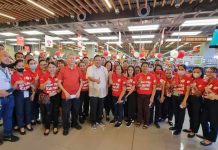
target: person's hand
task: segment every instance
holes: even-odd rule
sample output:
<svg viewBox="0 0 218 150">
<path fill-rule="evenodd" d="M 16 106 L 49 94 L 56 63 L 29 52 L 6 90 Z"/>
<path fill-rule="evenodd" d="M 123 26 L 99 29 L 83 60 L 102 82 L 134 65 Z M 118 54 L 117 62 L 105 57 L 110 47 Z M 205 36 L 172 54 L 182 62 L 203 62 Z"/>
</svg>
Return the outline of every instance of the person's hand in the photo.
<svg viewBox="0 0 218 150">
<path fill-rule="evenodd" d="M 67 100 L 70 99 L 71 96 L 70 95 L 66 90 L 64 93 Z"/>
<path fill-rule="evenodd" d="M 76 98 L 79 98 L 80 96 L 80 92 L 77 92 L 76 94 Z"/>
<path fill-rule="evenodd" d="M 150 100 L 150 104 L 153 104 L 154 100 L 155 99 L 151 97 Z"/>
<path fill-rule="evenodd" d="M 50 92 L 49 95 L 49 97 L 51 97 L 57 94 L 56 92 Z"/>
<path fill-rule="evenodd" d="M 30 100 L 33 101 L 35 96 L 35 93 L 34 93 L 30 96 Z"/>
<path fill-rule="evenodd" d="M 51 82 L 49 78 L 46 82 L 46 86 L 47 85 L 51 84 Z"/>
<path fill-rule="evenodd" d="M 163 103 L 165 98 L 164 96 L 162 97 L 162 95 L 159 101 L 161 102 L 159 103 Z"/>
<path fill-rule="evenodd" d="M 118 99 L 117 103 L 120 104 L 122 103 L 122 100 L 120 99 Z"/>
<path fill-rule="evenodd" d="M 1 96 L 2 97 L 6 97 L 11 93 L 9 93 L 5 90 L 3 90 L 0 92 Z"/>
<path fill-rule="evenodd" d="M 187 106 L 187 105 L 186 101 L 183 100 L 181 104 L 182 108 L 186 108 Z"/>
<path fill-rule="evenodd" d="M 100 84 L 100 76 L 97 80 L 96 78 L 96 83 L 99 84 Z"/>
<path fill-rule="evenodd" d="M 216 95 L 214 92 L 212 92 L 203 97 L 210 100 L 215 100 L 217 96 Z"/>
</svg>

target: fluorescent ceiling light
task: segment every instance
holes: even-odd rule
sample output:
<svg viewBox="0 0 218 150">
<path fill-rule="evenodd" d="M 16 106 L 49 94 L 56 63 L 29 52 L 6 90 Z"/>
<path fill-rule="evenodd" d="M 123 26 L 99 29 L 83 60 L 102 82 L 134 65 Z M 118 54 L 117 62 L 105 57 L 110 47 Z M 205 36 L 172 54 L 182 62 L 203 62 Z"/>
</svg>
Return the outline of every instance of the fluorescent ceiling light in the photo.
<svg viewBox="0 0 218 150">
<path fill-rule="evenodd" d="M 55 15 L 55 13 L 51 11 L 39 4 L 38 4 L 35 2 L 31 0 L 26 0 L 29 2 L 39 8 L 43 10 L 52 15 Z"/>
<path fill-rule="evenodd" d="M 84 29 L 85 31 L 91 34 L 98 33 L 108 33 L 113 32 L 108 28 L 94 28 L 90 29 Z"/>
<path fill-rule="evenodd" d="M 0 34 L 0 35 L 7 36 L 16 36 L 17 34 L 9 32 L 3 32 L 1 33 Z"/>
<path fill-rule="evenodd" d="M 113 8 L 112 7 L 110 3 L 109 0 L 104 0 L 109 8 Z"/>
<path fill-rule="evenodd" d="M 0 43 L 4 43 L 4 41 L 0 41 Z"/>
<path fill-rule="evenodd" d="M 0 13 L 0 17 L 1 16 L 14 20 L 17 18 L 4 14 L 5 13 Z"/>
<path fill-rule="evenodd" d="M 58 37 L 54 37 L 50 36 L 50 39 L 55 40 L 53 41 L 58 40 L 62 40 L 63 38 Z"/>
<path fill-rule="evenodd" d="M 90 39 L 83 37 L 81 39 L 77 38 L 68 38 L 74 41 L 80 41 L 78 40 L 87 41 Z"/>
<path fill-rule="evenodd" d="M 70 35 L 75 34 L 75 33 L 69 30 L 59 30 L 55 31 L 48 31 L 51 33 L 58 35 Z"/>
<path fill-rule="evenodd" d="M 122 44 L 124 42 L 113 41 L 109 41 L 111 42 L 105 42 L 108 44 Z"/>
<path fill-rule="evenodd" d="M 7 41 L 17 41 L 17 39 L 4 39 Z"/>
<path fill-rule="evenodd" d="M 208 40 L 206 41 L 211 41 L 213 39 L 210 37 L 206 39 Z"/>
<path fill-rule="evenodd" d="M 139 43 L 152 43 L 154 41 L 134 41 L 134 43 L 138 44 Z"/>
<path fill-rule="evenodd" d="M 39 35 L 44 34 L 44 33 L 37 31 L 21 31 L 21 33 L 29 35 Z"/>
<path fill-rule="evenodd" d="M 25 41 L 40 41 L 40 39 L 36 38 L 25 38 Z"/>
<path fill-rule="evenodd" d="M 198 19 L 188 20 L 184 22 L 181 26 L 204 26 L 217 25 L 218 23 L 218 18 L 206 18 L 204 19 Z"/>
<path fill-rule="evenodd" d="M 189 31 L 191 32 L 188 31 L 186 32 L 173 32 L 171 36 L 192 36 L 197 35 L 201 33 L 201 31 Z"/>
<path fill-rule="evenodd" d="M 167 48 L 173 45 L 175 42 L 172 42 L 170 43 L 165 47 Z"/>
<path fill-rule="evenodd" d="M 147 31 L 158 30 L 159 26 L 158 24 L 154 25 L 147 25 L 133 26 L 128 26 L 128 30 L 131 31 Z"/>
<path fill-rule="evenodd" d="M 119 38 L 116 36 L 106 36 L 104 37 L 98 37 L 98 39 L 103 40 L 117 40 Z"/>
<path fill-rule="evenodd" d="M 134 39 L 138 39 L 149 38 L 154 38 L 156 36 L 154 35 L 132 35 L 133 40 Z"/>
<path fill-rule="evenodd" d="M 97 42 L 84 42 L 81 44 L 88 45 L 97 45 Z"/>
<path fill-rule="evenodd" d="M 8 43 L 11 45 L 17 45 L 17 43 Z"/>
<path fill-rule="evenodd" d="M 75 42 L 71 41 L 63 41 L 60 43 L 65 44 L 75 44 Z"/>
<path fill-rule="evenodd" d="M 34 42 L 25 42 L 25 44 L 35 45 L 40 43 Z"/>
<path fill-rule="evenodd" d="M 181 39 L 175 38 L 171 39 L 165 39 L 166 42 L 174 42 L 181 41 Z"/>
</svg>

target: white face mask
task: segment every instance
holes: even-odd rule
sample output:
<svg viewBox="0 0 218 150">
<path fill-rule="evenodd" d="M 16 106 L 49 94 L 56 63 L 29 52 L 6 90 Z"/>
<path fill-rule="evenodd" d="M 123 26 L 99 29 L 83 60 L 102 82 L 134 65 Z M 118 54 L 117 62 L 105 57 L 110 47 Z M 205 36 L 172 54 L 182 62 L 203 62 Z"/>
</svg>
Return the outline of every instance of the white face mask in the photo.
<svg viewBox="0 0 218 150">
<path fill-rule="evenodd" d="M 201 73 L 193 73 L 193 77 L 195 78 L 199 78 L 201 75 Z"/>
</svg>

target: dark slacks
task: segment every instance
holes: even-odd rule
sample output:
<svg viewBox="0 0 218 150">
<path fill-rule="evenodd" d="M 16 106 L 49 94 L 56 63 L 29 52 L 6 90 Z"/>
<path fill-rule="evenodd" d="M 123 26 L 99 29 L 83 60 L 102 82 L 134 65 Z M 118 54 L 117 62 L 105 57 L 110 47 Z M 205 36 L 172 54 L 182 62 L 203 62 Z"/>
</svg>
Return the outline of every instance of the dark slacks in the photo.
<svg viewBox="0 0 218 150">
<path fill-rule="evenodd" d="M 137 94 L 137 104 L 138 108 L 137 117 L 137 121 L 141 123 L 146 123 L 144 124 L 149 125 L 150 123 L 150 106 L 149 108 L 150 100 L 150 96 L 152 95 L 147 95 Z"/>
<path fill-rule="evenodd" d="M 101 122 L 102 118 L 103 111 L 104 105 L 104 98 L 94 97 L 90 97 L 90 119 L 92 124 L 94 124 L 98 122 Z"/>
<path fill-rule="evenodd" d="M 136 116 L 136 92 L 131 93 L 127 98 L 127 101 L 125 105 L 127 105 L 127 112 L 128 120 L 134 120 Z"/>
<path fill-rule="evenodd" d="M 172 121 L 173 117 L 173 102 L 172 97 L 168 97 L 166 96 L 164 101 L 162 105 L 162 117 L 161 118 L 165 120 L 167 117 L 168 121 Z"/>
<path fill-rule="evenodd" d="M 89 113 L 89 103 L 90 99 L 88 91 L 81 91 L 80 98 L 80 104 L 79 115 L 81 116 L 85 115 L 86 117 Z"/>
</svg>

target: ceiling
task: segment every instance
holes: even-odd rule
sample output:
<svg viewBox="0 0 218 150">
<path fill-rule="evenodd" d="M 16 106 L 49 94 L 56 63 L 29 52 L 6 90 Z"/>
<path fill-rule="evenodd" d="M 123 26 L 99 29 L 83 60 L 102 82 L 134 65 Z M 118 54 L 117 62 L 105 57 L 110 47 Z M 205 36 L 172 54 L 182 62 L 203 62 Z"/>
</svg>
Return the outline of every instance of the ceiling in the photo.
<svg viewBox="0 0 218 150">
<path fill-rule="evenodd" d="M 25 37 L 38 38 L 44 41 L 44 35 L 57 36 L 48 31 L 53 30 L 68 30 L 87 38 L 92 42 L 97 42 L 103 46 L 106 41 L 98 40 L 97 36 L 119 36 L 119 31 L 121 34 L 122 43 L 123 41 L 122 47 L 112 44 L 113 47 L 126 51 L 133 49 L 137 50 L 143 47 L 150 50 L 161 40 L 163 30 L 165 30 L 164 35 L 164 39 L 171 38 L 172 33 L 179 30 L 179 26 L 187 19 L 211 17 L 218 17 L 218 1 L 214 0 L 109 0 L 111 8 L 106 4 L 105 0 L 37 0 L 33 1 L 41 5 L 55 14 L 52 14 L 46 12 L 33 5 L 27 0 L 0 0 L 0 13 L 2 13 L 14 17 L 14 20 L 0 15 L 0 32 L 10 32 L 19 34 Z M 216 26 L 199 26 L 197 27 L 180 27 L 180 31 L 202 31 L 199 35 L 211 37 Z M 150 24 L 159 24 L 158 30 L 152 31 L 129 31 L 127 26 L 146 25 Z M 155 35 L 155 38 L 151 39 L 153 43 L 145 44 L 134 44 L 132 37 L 132 35 Z M 185 43 L 172 42 L 164 41 L 160 48 L 163 53 Z M 113 32 L 98 34 L 90 34 L 83 30 L 89 28 L 99 28 L 104 27 L 110 28 Z M 136 12 L 146 5 L 150 5 L 150 13 L 146 16 L 141 16 Z M 45 33 L 42 35 L 26 35 L 19 32 L 21 31 L 25 31 L 35 30 Z M 76 37 L 78 35 L 58 35 L 63 40 L 59 41 L 56 41 L 56 43 L 63 41 L 70 41 L 69 38 Z M 189 43 L 182 48 L 185 50 L 190 50 L 193 46 L 201 44 L 199 43 Z M 81 14 L 86 14 L 84 21 L 80 21 L 76 18 Z M 4 41 L 5 39 L 16 38 L 14 37 L 10 37 L 0 36 L 0 41 Z M 176 3 L 180 5 L 178 8 L 175 7 Z"/>
</svg>

